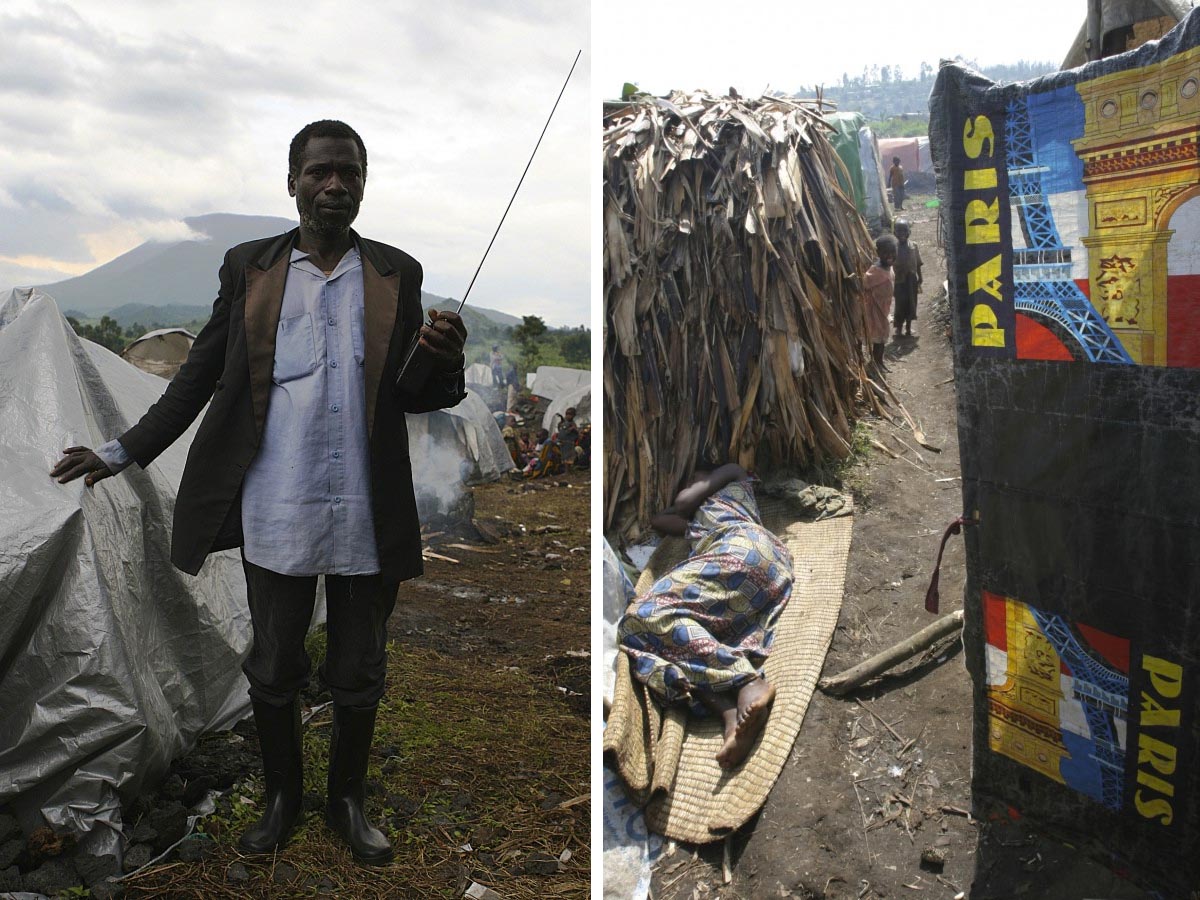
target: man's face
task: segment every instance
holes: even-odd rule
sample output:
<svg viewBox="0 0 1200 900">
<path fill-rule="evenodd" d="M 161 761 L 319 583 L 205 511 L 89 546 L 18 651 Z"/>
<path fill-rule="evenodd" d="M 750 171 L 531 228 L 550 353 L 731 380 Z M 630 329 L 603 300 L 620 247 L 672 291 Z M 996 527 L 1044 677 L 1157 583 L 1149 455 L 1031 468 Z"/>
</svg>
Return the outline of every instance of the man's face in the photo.
<svg viewBox="0 0 1200 900">
<path fill-rule="evenodd" d="M 365 175 L 356 142 L 350 138 L 314 137 L 309 139 L 301 158 L 300 171 L 296 174 L 288 173 L 288 195 L 295 197 L 301 224 L 318 236 L 332 237 L 344 234 L 357 216 L 364 192 Z"/>
</svg>

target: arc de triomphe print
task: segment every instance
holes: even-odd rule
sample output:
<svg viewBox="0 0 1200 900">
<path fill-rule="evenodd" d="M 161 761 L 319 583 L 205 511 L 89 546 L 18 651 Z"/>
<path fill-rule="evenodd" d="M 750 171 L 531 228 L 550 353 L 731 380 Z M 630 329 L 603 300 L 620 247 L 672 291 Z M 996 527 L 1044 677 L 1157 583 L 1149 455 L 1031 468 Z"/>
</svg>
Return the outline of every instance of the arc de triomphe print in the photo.
<svg viewBox="0 0 1200 900">
<path fill-rule="evenodd" d="M 1168 330 L 1167 251 L 1173 231 L 1167 227 L 1177 208 L 1200 191 L 1200 47 L 1175 56 L 1159 64 L 1106 75 L 1076 85 L 1085 109 L 1084 136 L 1071 142 L 1083 164 L 1083 178 L 1088 204 L 1089 234 L 1081 240 L 1088 250 L 1088 272 L 1091 300 L 1136 364 L 1161 366 L 1167 363 Z"/>
</svg>

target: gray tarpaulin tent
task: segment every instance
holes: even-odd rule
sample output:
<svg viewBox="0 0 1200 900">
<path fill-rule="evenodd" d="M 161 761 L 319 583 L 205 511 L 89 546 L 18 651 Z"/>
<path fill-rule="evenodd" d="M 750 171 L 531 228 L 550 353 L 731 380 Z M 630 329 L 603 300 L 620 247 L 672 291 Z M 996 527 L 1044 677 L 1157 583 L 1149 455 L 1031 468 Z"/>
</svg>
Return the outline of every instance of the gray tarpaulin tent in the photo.
<svg viewBox="0 0 1200 900">
<path fill-rule="evenodd" d="M 558 396 L 550 402 L 543 419 L 543 428 L 553 432 L 558 424 L 556 418 L 564 413 L 566 409 L 572 407 L 576 408 L 576 421 L 579 426 L 590 423 L 590 407 L 591 391 L 590 382 Z"/>
<path fill-rule="evenodd" d="M 91 834 L 92 850 L 111 853 L 117 843 L 114 829 L 120 826 L 119 794 L 130 794 L 164 773 L 172 758 L 187 749 L 201 732 L 231 726 L 249 705 L 239 663 L 250 642 L 250 628 L 239 555 L 234 550 L 210 556 L 196 578 L 177 571 L 169 561 L 170 527 L 176 490 L 195 426 L 145 470 L 135 467 L 88 490 L 81 479 L 63 485 L 49 478 L 48 470 L 67 445 L 96 446 L 126 429 L 159 397 L 168 382 L 133 367 L 103 347 L 78 338 L 49 295 L 18 288 L 0 301 L 0 610 L 0 805 L 10 803 L 27 825 L 41 816 L 49 824 Z"/>
<path fill-rule="evenodd" d="M 469 385 L 482 385 L 490 387 L 494 384 L 494 377 L 491 369 L 486 363 L 474 363 L 467 367 L 464 373 L 465 382 Z"/>
<path fill-rule="evenodd" d="M 185 361 L 196 336 L 186 329 L 180 328 L 163 328 L 146 333 L 128 345 L 121 354 L 122 358 L 143 370 L 171 380 Z"/>
<path fill-rule="evenodd" d="M 551 400 L 590 384 L 590 370 L 553 366 L 539 366 L 530 385 L 530 390 L 534 395 Z"/>
<path fill-rule="evenodd" d="M 406 415 L 415 488 L 418 494 L 441 488 L 438 482 L 459 477 L 469 483 L 491 482 L 499 478 L 515 466 L 495 419 L 484 401 L 473 389 L 468 389 L 465 399 L 453 408 L 426 413 Z"/>
</svg>

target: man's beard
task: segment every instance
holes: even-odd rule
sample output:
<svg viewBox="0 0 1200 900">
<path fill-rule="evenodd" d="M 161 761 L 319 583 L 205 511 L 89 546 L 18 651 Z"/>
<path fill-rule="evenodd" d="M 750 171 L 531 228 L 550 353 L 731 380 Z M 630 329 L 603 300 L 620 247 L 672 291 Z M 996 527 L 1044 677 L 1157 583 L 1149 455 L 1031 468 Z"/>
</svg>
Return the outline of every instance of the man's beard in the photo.
<svg viewBox="0 0 1200 900">
<path fill-rule="evenodd" d="M 298 211 L 301 225 L 308 231 L 317 237 L 326 238 L 339 237 L 347 233 L 356 215 L 356 210 L 351 214 L 348 221 L 343 223 L 330 221 L 323 219 L 312 209 L 302 209 L 298 207 Z"/>
</svg>

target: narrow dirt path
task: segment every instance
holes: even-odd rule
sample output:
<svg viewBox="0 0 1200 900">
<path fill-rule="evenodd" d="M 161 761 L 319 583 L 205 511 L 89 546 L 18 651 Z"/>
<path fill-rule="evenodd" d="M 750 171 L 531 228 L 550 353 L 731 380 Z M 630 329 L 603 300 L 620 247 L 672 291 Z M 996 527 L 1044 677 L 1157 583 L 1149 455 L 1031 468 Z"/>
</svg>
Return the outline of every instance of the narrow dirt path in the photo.
<svg viewBox="0 0 1200 900">
<path fill-rule="evenodd" d="M 971 691 L 960 642 L 954 636 L 845 698 L 815 694 L 791 757 L 760 815 L 731 840 L 732 881 L 724 884 L 722 842 L 701 849 L 695 858 L 683 847 L 657 864 L 655 899 L 799 897 L 808 900 L 871 900 L 882 897 L 1077 900 L 1087 897 L 1139 900 L 1147 896 L 1073 851 L 1033 835 L 1020 823 L 977 823 L 971 816 Z M 914 337 L 889 342 L 886 352 L 889 385 L 940 453 L 918 446 L 910 429 L 871 417 L 860 420 L 861 438 L 879 442 L 896 456 L 869 445 L 843 474 L 843 487 L 854 492 L 857 506 L 843 608 L 823 672 L 834 675 L 896 643 L 938 618 L 924 611 L 924 597 L 943 530 L 962 510 L 956 406 L 947 304 L 939 295 L 946 268 L 937 244 L 937 209 L 925 207 L 931 196 L 915 196 L 906 211 L 925 262 L 925 292 L 920 296 Z M 962 538 L 950 538 L 940 573 L 941 615 L 962 608 L 965 566 Z"/>
</svg>

